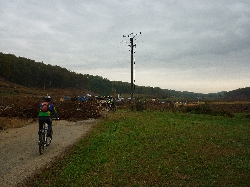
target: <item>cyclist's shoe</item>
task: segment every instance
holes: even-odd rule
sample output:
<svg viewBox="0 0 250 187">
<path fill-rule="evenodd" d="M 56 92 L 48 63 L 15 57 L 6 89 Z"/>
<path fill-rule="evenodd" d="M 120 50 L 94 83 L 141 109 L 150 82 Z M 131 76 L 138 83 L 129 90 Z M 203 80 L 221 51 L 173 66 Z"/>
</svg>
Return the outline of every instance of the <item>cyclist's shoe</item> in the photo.
<svg viewBox="0 0 250 187">
<path fill-rule="evenodd" d="M 47 135 L 48 138 L 49 136 L 52 141 L 52 134 L 54 133 L 48 132 Z"/>
<path fill-rule="evenodd" d="M 48 140 L 47 141 L 46 146 L 48 146 L 52 143 L 51 142 L 52 139 Z"/>
</svg>

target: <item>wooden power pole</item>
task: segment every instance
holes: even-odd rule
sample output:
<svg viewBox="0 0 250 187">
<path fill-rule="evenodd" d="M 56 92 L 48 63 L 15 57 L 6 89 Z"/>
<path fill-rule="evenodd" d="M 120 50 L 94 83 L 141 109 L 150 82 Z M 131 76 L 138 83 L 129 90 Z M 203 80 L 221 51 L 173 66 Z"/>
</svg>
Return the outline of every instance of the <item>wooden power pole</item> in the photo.
<svg viewBox="0 0 250 187">
<path fill-rule="evenodd" d="M 129 45 L 131 48 L 130 52 L 131 50 L 131 110 L 133 110 L 134 103 L 133 102 L 133 95 L 135 87 L 134 82 L 133 74 L 134 74 L 133 70 L 134 62 L 134 56 L 133 58 L 134 51 L 134 47 L 136 47 L 136 44 L 135 46 L 133 40 L 136 35 L 139 35 L 137 34 L 134 35 L 132 32 L 130 35 L 127 36 L 130 37 L 130 45 Z M 123 37 L 126 37 L 124 34 Z M 142 32 L 138 33 L 141 34 L 141 33 Z"/>
</svg>

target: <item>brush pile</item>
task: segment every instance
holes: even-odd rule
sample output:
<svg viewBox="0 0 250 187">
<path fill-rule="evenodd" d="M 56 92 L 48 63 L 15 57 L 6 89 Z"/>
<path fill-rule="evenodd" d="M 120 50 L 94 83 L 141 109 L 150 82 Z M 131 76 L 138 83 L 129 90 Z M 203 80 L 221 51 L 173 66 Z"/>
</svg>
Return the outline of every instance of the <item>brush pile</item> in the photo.
<svg viewBox="0 0 250 187">
<path fill-rule="evenodd" d="M 34 96 L 35 97 L 29 96 L 24 96 L 20 97 L 4 97 L 0 98 L 0 117 L 15 117 L 27 119 L 32 118 L 37 118 L 39 109 L 39 105 L 42 101 L 42 99 L 38 97 Z M 96 118 L 100 117 L 101 113 L 100 109 L 97 106 L 94 101 L 76 101 L 78 100 L 72 101 L 71 100 L 65 101 L 60 101 L 60 99 L 53 101 L 53 105 L 54 104 L 58 113 L 59 118 L 62 119 L 66 120 L 73 121 L 83 120 L 91 118 Z"/>
</svg>

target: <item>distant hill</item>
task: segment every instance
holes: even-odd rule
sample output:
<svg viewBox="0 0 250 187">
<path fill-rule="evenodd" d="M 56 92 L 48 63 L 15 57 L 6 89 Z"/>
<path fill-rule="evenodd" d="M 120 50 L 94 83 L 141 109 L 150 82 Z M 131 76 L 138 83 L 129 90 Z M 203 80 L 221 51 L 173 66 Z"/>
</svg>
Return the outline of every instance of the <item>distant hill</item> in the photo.
<svg viewBox="0 0 250 187">
<path fill-rule="evenodd" d="M 224 98 L 228 99 L 239 100 L 250 100 L 250 87 L 244 87 L 246 88 L 241 88 L 231 91 L 225 93 Z"/>
<path fill-rule="evenodd" d="M 53 96 L 61 96 L 59 97 L 66 96 L 71 96 L 71 97 L 75 96 L 91 94 L 92 95 L 99 95 L 97 94 L 92 92 L 84 89 L 74 88 L 66 88 L 62 89 L 58 88 L 48 88 L 38 89 L 36 88 L 23 86 L 18 84 L 7 81 L 4 79 L 0 77 L 0 96 L 8 96 L 12 95 L 27 96 L 43 96 L 47 94 L 49 94 Z"/>
<path fill-rule="evenodd" d="M 87 74 L 81 74 L 73 72 L 59 66 L 53 66 L 49 64 L 47 65 L 42 62 L 36 62 L 33 60 L 22 57 L 17 57 L 12 54 L 5 54 L 0 52 L 0 77 L 7 81 L 30 88 L 34 88 L 38 90 L 51 89 L 64 89 L 87 90 L 90 92 L 96 93 L 100 95 L 111 95 L 118 94 L 130 96 L 129 95 L 131 92 L 131 87 L 130 83 L 126 82 L 116 81 L 111 81 L 107 79 L 100 76 L 95 76 Z M 168 99 L 201 98 L 206 98 L 210 99 L 217 98 L 233 98 L 248 98 L 250 89 L 248 88 L 236 90 L 236 91 L 207 94 L 196 93 L 184 91 L 178 91 L 166 89 L 162 89 L 158 87 L 148 87 L 135 85 L 134 96 L 137 96 L 151 98 Z"/>
<path fill-rule="evenodd" d="M 39 94 L 39 91 L 35 90 L 37 89 L 32 88 L 28 88 L 24 86 L 17 84 L 7 81 L 0 77 L 0 95 L 6 96 L 4 95 L 9 94 L 7 95 L 12 94 L 32 94 L 34 95 Z"/>
<path fill-rule="evenodd" d="M 53 66 L 49 64 L 47 65 L 42 62 L 36 62 L 33 60 L 22 57 L 17 57 L 12 54 L 6 54 L 0 53 L 0 77 L 4 78 L 7 81 L 21 85 L 31 88 L 31 87 L 42 90 L 46 88 L 46 89 L 57 88 L 64 89 L 66 88 L 83 89 L 102 95 L 112 95 L 115 93 L 125 94 L 129 95 L 131 91 L 131 87 L 130 83 L 123 82 L 119 81 L 111 81 L 107 79 L 100 76 L 95 76 L 87 74 L 79 74 L 68 70 L 59 66 Z M 135 94 L 140 94 L 149 96 L 154 97 L 165 97 L 169 95 L 167 92 L 159 88 L 148 87 L 140 86 L 136 86 Z"/>
</svg>

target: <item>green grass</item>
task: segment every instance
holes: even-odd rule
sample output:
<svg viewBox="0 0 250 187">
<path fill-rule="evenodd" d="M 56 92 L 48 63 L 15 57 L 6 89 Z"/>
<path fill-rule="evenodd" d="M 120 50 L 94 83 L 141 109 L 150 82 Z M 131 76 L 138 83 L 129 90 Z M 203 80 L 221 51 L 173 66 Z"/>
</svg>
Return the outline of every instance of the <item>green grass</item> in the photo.
<svg viewBox="0 0 250 187">
<path fill-rule="evenodd" d="M 107 119 L 101 121 L 89 135 L 83 139 L 65 156 L 48 169 L 46 169 L 29 183 L 30 186 L 143 186 L 250 186 L 250 119 L 245 119 L 192 114 L 155 111 L 132 112 L 128 111 L 119 111 L 111 114 Z"/>
</svg>

